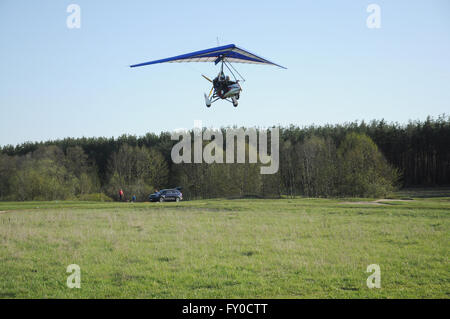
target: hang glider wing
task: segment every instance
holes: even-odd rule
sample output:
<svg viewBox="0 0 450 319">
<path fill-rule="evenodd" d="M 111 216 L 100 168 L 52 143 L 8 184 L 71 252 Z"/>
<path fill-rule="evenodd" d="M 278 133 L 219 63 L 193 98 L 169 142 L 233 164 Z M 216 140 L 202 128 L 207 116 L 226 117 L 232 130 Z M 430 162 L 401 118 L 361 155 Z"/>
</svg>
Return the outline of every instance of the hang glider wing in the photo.
<svg viewBox="0 0 450 319">
<path fill-rule="evenodd" d="M 232 43 L 228 45 L 222 46 L 185 54 L 163 59 L 132 65 L 129 67 L 136 67 L 160 63 L 171 62 L 215 62 L 215 64 L 219 63 L 223 58 L 226 62 L 241 63 L 259 64 L 274 65 L 286 69 L 286 68 L 238 47 Z"/>
</svg>

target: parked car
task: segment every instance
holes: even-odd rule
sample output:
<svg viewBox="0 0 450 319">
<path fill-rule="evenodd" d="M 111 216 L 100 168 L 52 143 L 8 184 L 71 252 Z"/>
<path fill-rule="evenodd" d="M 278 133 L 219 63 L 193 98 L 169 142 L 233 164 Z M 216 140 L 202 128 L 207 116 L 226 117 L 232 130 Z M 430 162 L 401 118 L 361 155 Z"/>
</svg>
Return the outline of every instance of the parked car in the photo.
<svg viewBox="0 0 450 319">
<path fill-rule="evenodd" d="M 179 190 L 175 189 L 164 189 L 162 190 L 154 193 L 150 195 L 149 194 L 149 199 L 152 203 L 157 201 L 161 202 L 168 201 L 174 201 L 178 202 L 182 200 L 182 194 Z"/>
</svg>

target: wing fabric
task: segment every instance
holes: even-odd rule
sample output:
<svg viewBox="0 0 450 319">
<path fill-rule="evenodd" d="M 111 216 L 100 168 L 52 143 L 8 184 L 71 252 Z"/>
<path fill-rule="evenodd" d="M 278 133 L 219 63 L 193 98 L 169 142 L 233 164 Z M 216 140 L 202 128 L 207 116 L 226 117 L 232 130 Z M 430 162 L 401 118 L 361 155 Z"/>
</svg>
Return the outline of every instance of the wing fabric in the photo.
<svg viewBox="0 0 450 319">
<path fill-rule="evenodd" d="M 228 45 L 222 46 L 185 54 L 163 59 L 146 62 L 138 64 L 132 65 L 129 67 L 136 67 L 160 63 L 187 62 L 214 62 L 217 64 L 223 57 L 226 62 L 240 63 L 261 64 L 274 65 L 285 69 L 285 67 L 281 66 L 236 46 L 233 43 Z"/>
</svg>

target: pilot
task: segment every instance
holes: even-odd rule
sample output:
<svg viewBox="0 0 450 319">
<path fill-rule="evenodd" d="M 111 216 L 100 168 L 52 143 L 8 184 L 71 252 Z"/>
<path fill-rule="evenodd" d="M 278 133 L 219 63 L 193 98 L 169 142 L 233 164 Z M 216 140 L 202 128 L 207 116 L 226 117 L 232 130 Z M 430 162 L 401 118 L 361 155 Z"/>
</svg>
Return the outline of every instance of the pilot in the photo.
<svg viewBox="0 0 450 319">
<path fill-rule="evenodd" d="M 214 88 L 220 88 L 225 78 L 223 74 L 224 73 L 219 73 L 213 80 L 213 84 Z"/>
<path fill-rule="evenodd" d="M 228 85 L 227 77 L 229 80 L 229 76 L 225 77 L 224 73 L 220 73 L 213 81 L 213 85 L 215 89 L 219 94 L 220 95 L 222 95 L 227 91 Z"/>
<path fill-rule="evenodd" d="M 221 87 L 223 93 L 221 94 L 225 94 L 228 90 L 229 80 L 229 76 L 226 76 L 222 75 L 222 79 L 220 83 Z"/>
</svg>

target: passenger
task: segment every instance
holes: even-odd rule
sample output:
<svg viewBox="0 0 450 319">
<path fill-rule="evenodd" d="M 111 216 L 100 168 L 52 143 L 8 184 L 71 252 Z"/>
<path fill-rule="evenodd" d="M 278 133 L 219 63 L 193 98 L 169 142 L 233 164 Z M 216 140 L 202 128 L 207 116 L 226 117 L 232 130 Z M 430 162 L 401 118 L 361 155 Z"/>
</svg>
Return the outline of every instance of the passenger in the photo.
<svg viewBox="0 0 450 319">
<path fill-rule="evenodd" d="M 226 78 L 225 82 L 227 86 L 228 88 L 228 86 L 236 83 L 235 81 L 231 81 L 229 76 L 226 76 Z"/>
</svg>

